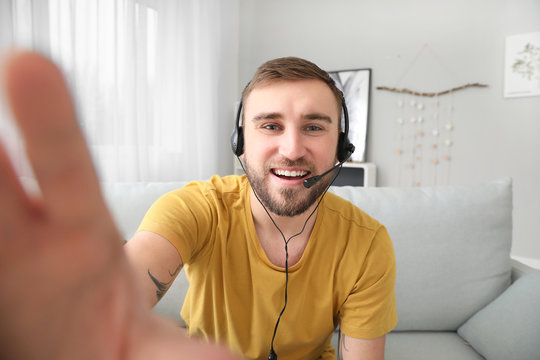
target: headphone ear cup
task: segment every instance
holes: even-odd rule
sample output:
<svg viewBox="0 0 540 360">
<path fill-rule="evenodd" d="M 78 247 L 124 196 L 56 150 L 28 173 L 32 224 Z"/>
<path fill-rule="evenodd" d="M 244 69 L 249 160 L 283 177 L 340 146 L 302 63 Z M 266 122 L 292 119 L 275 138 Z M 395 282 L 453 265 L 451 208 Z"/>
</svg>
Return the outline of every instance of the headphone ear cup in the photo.
<svg viewBox="0 0 540 360">
<path fill-rule="evenodd" d="M 337 153 L 337 157 L 339 162 L 344 162 L 346 158 L 347 160 L 347 148 L 348 140 L 343 132 L 340 132 L 338 140 Z"/>
<path fill-rule="evenodd" d="M 344 121 L 344 131 L 339 134 L 338 142 L 337 157 L 339 162 L 342 163 L 348 160 L 352 154 L 355 150 L 355 146 L 351 143 L 348 137 L 349 123 L 349 118 L 348 111 L 343 93 L 341 91 L 342 101 L 342 109 Z"/>
<path fill-rule="evenodd" d="M 235 126 L 233 132 L 230 139 L 232 151 L 236 156 L 240 156 L 243 154 L 244 142 L 243 128 L 240 126 L 240 122 L 242 110 L 243 104 L 242 106 L 242 101 L 239 101 L 238 108 L 236 113 L 236 117 Z"/>
<path fill-rule="evenodd" d="M 242 127 L 235 127 L 235 129 L 232 134 L 231 137 L 231 146 L 233 153 L 237 156 L 241 156 L 243 153 L 244 142 L 243 129 Z"/>
<path fill-rule="evenodd" d="M 343 162 L 347 161 L 355 150 L 355 146 L 351 143 L 345 133 L 341 132 L 339 136 L 338 145 L 337 157 L 339 162 Z"/>
</svg>

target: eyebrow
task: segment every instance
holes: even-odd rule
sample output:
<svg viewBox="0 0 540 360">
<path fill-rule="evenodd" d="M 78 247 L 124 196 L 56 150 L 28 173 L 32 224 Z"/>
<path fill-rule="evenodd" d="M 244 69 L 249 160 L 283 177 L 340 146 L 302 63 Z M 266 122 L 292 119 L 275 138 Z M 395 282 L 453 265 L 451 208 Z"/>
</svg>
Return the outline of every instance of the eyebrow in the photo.
<svg viewBox="0 0 540 360">
<path fill-rule="evenodd" d="M 275 112 L 272 112 L 268 113 L 260 113 L 254 116 L 252 119 L 253 122 L 257 122 L 259 121 L 273 119 L 277 119 L 282 118 L 282 114 Z"/>
<path fill-rule="evenodd" d="M 252 119 L 253 122 L 256 122 L 266 120 L 280 119 L 284 117 L 282 114 L 277 112 L 271 112 L 269 113 L 262 113 L 255 115 Z M 328 123 L 332 123 L 332 120 L 330 116 L 324 114 L 318 113 L 309 113 L 303 116 L 304 119 L 311 120 L 320 120 L 324 121 Z"/>
<path fill-rule="evenodd" d="M 332 122 L 332 120 L 330 116 L 324 114 L 316 113 L 311 113 L 304 116 L 304 118 L 311 120 L 321 120 L 331 124 Z"/>
</svg>

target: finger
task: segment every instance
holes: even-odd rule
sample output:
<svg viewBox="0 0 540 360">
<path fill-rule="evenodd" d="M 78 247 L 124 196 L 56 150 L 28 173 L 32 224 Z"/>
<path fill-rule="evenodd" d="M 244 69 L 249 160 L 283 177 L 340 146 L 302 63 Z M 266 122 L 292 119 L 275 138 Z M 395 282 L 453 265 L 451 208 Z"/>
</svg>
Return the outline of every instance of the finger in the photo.
<svg viewBox="0 0 540 360">
<path fill-rule="evenodd" d="M 97 177 L 83 136 L 77 123 L 74 107 L 67 87 L 60 70 L 51 62 L 42 56 L 32 52 L 19 52 L 10 56 L 6 62 L 4 84 L 9 104 L 25 139 L 27 153 L 43 195 L 45 208 L 53 217 L 57 217 L 65 221 L 76 221 L 100 211 L 100 207 L 104 206 L 100 193 Z"/>
</svg>

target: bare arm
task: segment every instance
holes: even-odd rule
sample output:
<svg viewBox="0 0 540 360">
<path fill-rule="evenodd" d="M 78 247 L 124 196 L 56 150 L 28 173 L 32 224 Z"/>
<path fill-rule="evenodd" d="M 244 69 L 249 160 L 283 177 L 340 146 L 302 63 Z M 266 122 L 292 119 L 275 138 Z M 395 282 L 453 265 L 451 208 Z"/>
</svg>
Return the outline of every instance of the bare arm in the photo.
<svg viewBox="0 0 540 360">
<path fill-rule="evenodd" d="M 339 360 L 384 360 L 385 335 L 374 339 L 359 339 L 350 337 L 342 333 L 340 334 L 339 349 Z"/>
<path fill-rule="evenodd" d="M 132 239 L 124 246 L 127 255 L 133 267 L 136 274 L 137 281 L 150 307 L 153 307 L 165 294 L 182 268 L 182 260 L 176 249 L 168 240 L 161 236 L 152 232 L 146 231 L 140 231 L 134 235 Z"/>
</svg>

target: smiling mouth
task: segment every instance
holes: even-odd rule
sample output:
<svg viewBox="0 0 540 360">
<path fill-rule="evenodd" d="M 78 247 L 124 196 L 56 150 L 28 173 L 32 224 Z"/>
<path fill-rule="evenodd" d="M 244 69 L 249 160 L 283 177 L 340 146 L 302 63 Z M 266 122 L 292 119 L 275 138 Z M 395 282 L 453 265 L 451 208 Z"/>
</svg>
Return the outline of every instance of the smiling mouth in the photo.
<svg viewBox="0 0 540 360">
<path fill-rule="evenodd" d="M 276 176 L 277 176 L 283 179 L 301 179 L 307 176 L 309 173 L 308 171 L 300 170 L 295 170 L 289 171 L 291 170 L 272 169 L 272 173 Z"/>
</svg>

